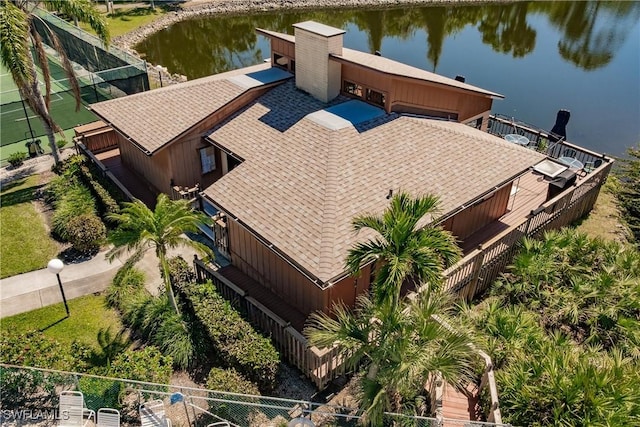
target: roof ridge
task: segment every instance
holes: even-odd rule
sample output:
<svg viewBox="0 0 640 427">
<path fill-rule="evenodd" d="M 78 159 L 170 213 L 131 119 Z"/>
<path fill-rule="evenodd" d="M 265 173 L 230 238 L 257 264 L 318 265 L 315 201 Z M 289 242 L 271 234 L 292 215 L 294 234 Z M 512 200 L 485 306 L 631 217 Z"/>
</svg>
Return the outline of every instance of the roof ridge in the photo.
<svg viewBox="0 0 640 427">
<path fill-rule="evenodd" d="M 323 209 L 322 213 L 323 217 L 322 224 L 319 260 L 319 276 L 327 275 L 331 276 L 332 265 L 335 257 L 334 254 L 335 238 L 337 226 L 338 205 L 337 200 L 337 190 L 339 186 L 340 173 L 339 168 L 341 164 L 340 157 L 345 132 L 341 131 L 333 131 L 328 144 L 326 155 L 326 159 L 327 165 L 325 174 L 324 197 Z"/>
</svg>

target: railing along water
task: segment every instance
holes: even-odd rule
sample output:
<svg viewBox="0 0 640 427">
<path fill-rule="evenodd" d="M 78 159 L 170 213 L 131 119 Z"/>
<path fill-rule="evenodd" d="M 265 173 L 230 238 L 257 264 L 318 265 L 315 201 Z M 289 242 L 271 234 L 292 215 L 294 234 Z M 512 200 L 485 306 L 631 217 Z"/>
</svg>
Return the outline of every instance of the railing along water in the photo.
<svg viewBox="0 0 640 427">
<path fill-rule="evenodd" d="M 524 218 L 519 224 L 512 226 L 471 252 L 457 263 L 445 271 L 445 288 L 453 292 L 462 298 L 469 300 L 488 288 L 491 284 L 512 260 L 518 247 L 518 242 L 524 237 L 538 237 L 546 230 L 557 229 L 572 223 L 591 210 L 612 167 L 612 160 L 606 157 L 564 141 L 560 141 L 548 147 L 546 153 L 549 157 L 556 158 L 563 155 L 568 150 L 572 150 L 572 156 L 584 163 L 602 159 L 602 165 L 578 181 L 575 186 L 544 203 Z"/>
</svg>

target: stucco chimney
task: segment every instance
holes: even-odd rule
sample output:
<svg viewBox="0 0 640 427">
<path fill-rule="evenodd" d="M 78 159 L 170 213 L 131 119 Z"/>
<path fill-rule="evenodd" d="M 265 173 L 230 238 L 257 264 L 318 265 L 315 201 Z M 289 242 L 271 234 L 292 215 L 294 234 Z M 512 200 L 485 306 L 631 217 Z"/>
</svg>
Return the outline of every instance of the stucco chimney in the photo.
<svg viewBox="0 0 640 427">
<path fill-rule="evenodd" d="M 296 86 L 300 89 L 305 91 L 321 101 L 327 102 L 339 95 L 341 84 L 341 65 L 335 61 L 329 61 L 329 54 L 342 54 L 344 30 L 339 29 L 312 21 L 306 21 L 294 25 L 295 38 Z"/>
</svg>

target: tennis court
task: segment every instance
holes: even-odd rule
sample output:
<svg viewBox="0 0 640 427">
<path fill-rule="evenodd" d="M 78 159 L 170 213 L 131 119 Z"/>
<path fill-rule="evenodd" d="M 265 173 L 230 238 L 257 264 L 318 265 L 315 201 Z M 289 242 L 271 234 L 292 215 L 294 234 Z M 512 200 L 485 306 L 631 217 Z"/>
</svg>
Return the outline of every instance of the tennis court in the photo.
<svg viewBox="0 0 640 427">
<path fill-rule="evenodd" d="M 45 132 L 41 122 L 37 115 L 22 100 L 8 70 L 0 66 L 0 84 L 2 88 L 0 111 L 0 141 L 3 146 L 30 138 L 32 130 L 34 136 L 43 136 Z M 76 111 L 76 102 L 70 85 L 60 65 L 50 59 L 49 64 L 53 81 L 51 89 L 50 112 L 54 119 L 63 129 L 67 129 L 96 120 L 96 116 L 83 105 Z M 86 85 L 82 78 L 78 80 L 81 86 L 81 95 L 83 104 L 94 103 L 111 98 L 103 93 L 99 86 L 94 84 Z M 39 72 L 40 87 L 43 93 L 46 89 Z"/>
</svg>

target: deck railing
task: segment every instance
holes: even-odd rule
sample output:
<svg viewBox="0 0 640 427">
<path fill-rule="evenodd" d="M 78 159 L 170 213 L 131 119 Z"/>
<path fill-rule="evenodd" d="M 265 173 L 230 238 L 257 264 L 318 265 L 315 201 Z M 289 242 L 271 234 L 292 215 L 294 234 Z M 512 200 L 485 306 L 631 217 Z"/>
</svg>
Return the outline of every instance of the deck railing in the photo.
<svg viewBox="0 0 640 427">
<path fill-rule="evenodd" d="M 80 140 L 74 138 L 74 142 L 79 153 L 81 153 L 85 155 L 89 161 L 95 165 L 103 176 L 111 180 L 122 193 L 123 196 L 129 201 L 133 201 L 136 199 L 129 191 L 115 176 L 112 172 L 108 170 L 100 160 L 96 158 L 92 151 L 87 148 Z"/>
<path fill-rule="evenodd" d="M 304 336 L 287 322 L 219 273 L 208 266 L 196 256 L 194 260 L 194 267 L 198 282 L 211 280 L 223 298 L 231 302 L 235 308 L 246 314 L 249 321 L 261 330 L 269 334 L 282 358 L 304 372 L 318 388 L 322 390 L 333 380 L 345 372 L 344 365 L 338 355 L 337 349 L 320 349 L 314 346 L 310 346 Z"/>
<path fill-rule="evenodd" d="M 75 128 L 75 136 L 74 141 L 79 141 L 90 151 L 95 154 L 113 149 L 118 147 L 118 138 L 115 130 L 103 122 L 96 122 Z"/>
<path fill-rule="evenodd" d="M 512 226 L 471 252 L 456 264 L 445 271 L 445 288 L 468 300 L 474 297 L 486 289 L 509 264 L 518 248 L 519 241 L 524 237 L 539 237 L 545 230 L 557 229 L 570 224 L 583 216 L 592 209 L 600 190 L 610 171 L 612 163 L 608 158 L 605 163 L 593 172 L 577 182 L 576 186 L 569 189 L 529 213 L 519 224 Z"/>
<path fill-rule="evenodd" d="M 200 191 L 201 191 L 200 186 L 197 182 L 194 187 L 172 186 L 171 189 L 172 191 L 171 196 L 172 200 L 187 200 L 192 202 L 198 199 Z"/>
</svg>

